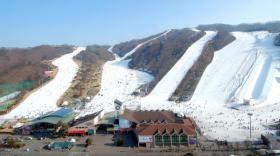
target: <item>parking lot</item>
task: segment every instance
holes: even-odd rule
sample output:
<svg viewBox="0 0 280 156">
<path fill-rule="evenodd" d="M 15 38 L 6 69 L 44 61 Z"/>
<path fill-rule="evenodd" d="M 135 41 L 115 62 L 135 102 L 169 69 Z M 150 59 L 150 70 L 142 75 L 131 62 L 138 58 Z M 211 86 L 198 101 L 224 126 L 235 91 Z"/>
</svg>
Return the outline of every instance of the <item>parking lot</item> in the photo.
<svg viewBox="0 0 280 156">
<path fill-rule="evenodd" d="M 178 156 L 182 156 L 188 153 L 194 153 L 194 155 L 202 155 L 209 156 L 214 154 L 217 155 L 226 155 L 235 154 L 238 152 L 230 151 L 214 151 L 208 152 L 199 150 L 194 150 L 190 151 L 186 150 L 179 150 L 173 149 L 175 150 L 163 149 L 149 149 L 142 147 L 143 148 L 138 148 L 133 135 L 129 133 L 121 135 L 124 139 L 124 144 L 121 146 L 116 146 L 114 140 L 120 135 L 106 134 L 99 134 L 91 136 L 79 137 L 70 137 L 54 139 L 47 138 L 40 140 L 36 138 L 32 138 L 30 141 L 28 136 L 24 136 L 14 135 L 12 137 L 22 140 L 22 143 L 26 144 L 25 147 L 18 149 L 0 149 L 0 156 L 36 156 L 40 155 L 46 156 L 50 155 L 54 156 L 58 155 L 59 156 L 76 156 L 107 155 L 120 156 L 139 155 L 150 156 L 157 155 L 168 156 L 166 155 Z M 67 141 L 74 138 L 76 141 L 73 147 L 69 150 L 50 150 L 45 147 L 50 143 L 57 141 Z M 85 140 L 90 137 L 93 141 L 93 143 L 90 147 L 85 147 Z M 241 155 L 247 155 L 251 151 L 242 151 L 237 154 Z M 0 135 L 1 140 L 6 137 L 12 135 Z"/>
</svg>

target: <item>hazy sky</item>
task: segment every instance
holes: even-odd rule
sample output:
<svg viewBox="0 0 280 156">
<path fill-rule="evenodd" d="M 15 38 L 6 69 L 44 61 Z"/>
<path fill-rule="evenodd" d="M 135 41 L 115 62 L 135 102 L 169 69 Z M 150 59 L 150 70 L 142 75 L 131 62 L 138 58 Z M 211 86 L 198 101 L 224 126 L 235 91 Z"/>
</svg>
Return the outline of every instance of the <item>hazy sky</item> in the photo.
<svg viewBox="0 0 280 156">
<path fill-rule="evenodd" d="M 256 22 L 262 22 L 276 20 L 280 20 L 280 0 L 184 0 L 0 0 L 0 47 L 6 46 L 13 47 L 23 47 L 44 44 L 74 44 L 78 45 L 97 44 L 112 44 L 161 32 L 167 29 L 174 28 L 193 27 L 199 24 L 222 23 L 232 24 Z"/>
</svg>

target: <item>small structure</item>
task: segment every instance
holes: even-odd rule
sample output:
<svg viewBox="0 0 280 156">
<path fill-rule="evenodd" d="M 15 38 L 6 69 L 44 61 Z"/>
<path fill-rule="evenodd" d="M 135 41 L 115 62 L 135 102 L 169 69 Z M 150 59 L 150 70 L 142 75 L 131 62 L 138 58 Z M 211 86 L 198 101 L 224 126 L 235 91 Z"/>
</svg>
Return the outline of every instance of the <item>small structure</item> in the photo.
<svg viewBox="0 0 280 156">
<path fill-rule="evenodd" d="M 85 116 L 77 119 L 73 121 L 70 128 L 68 130 L 68 135 L 91 135 L 96 133 L 96 126 L 100 120 L 104 117 L 104 112 L 102 109 L 101 111 L 91 114 Z"/>
<path fill-rule="evenodd" d="M 197 135 L 196 124 L 192 118 L 186 117 L 180 117 L 170 111 L 134 111 L 126 109 L 123 114 L 120 115 L 119 120 L 119 127 L 120 131 L 133 131 L 137 137 L 139 146 L 154 147 L 170 147 L 174 146 L 179 147 L 196 147 L 197 143 Z"/>
</svg>

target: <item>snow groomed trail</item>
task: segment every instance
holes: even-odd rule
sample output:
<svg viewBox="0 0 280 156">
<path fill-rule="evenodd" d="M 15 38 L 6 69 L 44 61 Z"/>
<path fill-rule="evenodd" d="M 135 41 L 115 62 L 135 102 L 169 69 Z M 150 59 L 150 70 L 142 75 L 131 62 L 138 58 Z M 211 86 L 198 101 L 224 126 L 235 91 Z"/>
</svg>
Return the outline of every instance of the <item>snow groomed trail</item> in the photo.
<svg viewBox="0 0 280 156">
<path fill-rule="evenodd" d="M 114 110 L 114 100 L 117 99 L 123 102 L 128 107 L 132 107 L 134 108 L 140 105 L 139 98 L 132 95 L 133 92 L 137 90 L 140 86 L 149 82 L 153 80 L 153 76 L 147 73 L 136 70 L 131 69 L 127 66 L 131 59 L 126 59 L 130 56 L 139 48 L 143 45 L 147 44 L 153 40 L 166 35 L 170 31 L 167 31 L 156 37 L 144 42 L 139 44 L 132 50 L 122 57 L 119 57 L 115 54 L 116 59 L 113 61 L 109 61 L 104 64 L 102 73 L 101 88 L 99 92 L 90 102 L 86 104 L 85 109 L 80 110 L 80 116 L 82 116 L 102 110 L 109 112 Z M 112 47 L 108 50 L 112 52 Z"/>
<path fill-rule="evenodd" d="M 33 93 L 26 98 L 23 102 L 19 104 L 20 105 L 7 114 L 0 117 L 1 120 L 17 118 L 23 117 L 30 118 L 34 118 L 39 116 L 50 111 L 58 110 L 57 101 L 70 86 L 78 70 L 78 65 L 74 62 L 72 58 L 79 53 L 86 49 L 83 47 L 77 47 L 72 53 L 66 54 L 56 59 L 52 63 L 58 67 L 58 72 L 54 79 L 49 82 L 43 86 L 39 88 Z"/>
<path fill-rule="evenodd" d="M 280 48 L 273 45 L 273 42 L 275 35 L 267 32 L 254 32 L 250 33 L 240 32 L 234 32 L 233 35 L 237 38 L 232 43 L 219 51 L 215 52 L 214 58 L 212 62 L 205 71 L 200 81 L 193 97 L 189 103 L 185 103 L 185 113 L 194 116 L 203 133 L 210 139 L 214 139 L 234 141 L 243 141 L 249 139 L 249 118 L 248 113 L 253 113 L 252 120 L 252 139 L 260 138 L 261 134 L 269 133 L 273 132 L 264 126 L 272 123 L 279 119 L 280 105 L 280 82 L 276 80 L 278 79 L 280 74 L 278 70 L 280 65 Z M 248 54 L 256 55 L 257 57 L 251 57 L 254 61 L 254 63 L 249 70 L 249 72 L 244 71 L 240 72 L 240 66 L 245 62 L 242 60 L 246 60 L 247 65 L 250 66 L 252 62 L 247 59 Z M 237 90 L 242 94 L 235 94 L 236 88 L 231 88 L 232 79 L 241 84 Z M 250 105 L 244 105 L 243 102 L 244 98 L 249 98 L 259 103 L 253 103 Z M 228 103 L 227 98 L 228 100 L 229 95 L 235 95 L 233 103 Z M 233 105 L 236 109 L 229 108 Z"/>
<path fill-rule="evenodd" d="M 249 34 L 245 33 L 238 33 L 233 33 L 236 40 L 222 49 L 215 52 L 214 57 L 212 61 L 208 66 L 204 72 L 201 78 L 193 95 L 192 101 L 197 102 L 204 102 L 213 103 L 211 102 L 225 103 L 233 92 L 238 88 L 238 83 L 240 83 L 240 77 L 244 75 L 247 71 L 242 71 L 242 66 L 248 66 L 246 65 L 242 65 L 246 62 L 250 62 L 247 59 L 250 54 L 251 50 L 254 48 L 255 38 Z"/>
<path fill-rule="evenodd" d="M 183 55 L 169 71 L 158 83 L 147 97 L 145 97 L 147 101 L 155 101 L 153 100 L 162 101 L 167 101 L 169 98 L 174 92 L 189 70 L 197 60 L 201 54 L 203 50 L 204 45 L 214 37 L 217 33 L 217 32 L 210 31 L 206 31 L 206 34 L 201 38 L 190 46 Z"/>
<path fill-rule="evenodd" d="M 163 36 L 166 36 L 167 33 L 171 31 L 172 30 L 168 30 L 164 32 L 160 35 L 154 38 L 152 38 L 148 40 L 143 42 L 138 45 L 132 50 L 124 55 L 121 59 L 123 60 L 127 59 L 127 57 L 131 56 L 137 49 L 146 44 L 154 40 Z"/>
<path fill-rule="evenodd" d="M 213 60 L 208 66 L 203 74 L 199 83 L 191 100 L 187 102 L 182 103 L 154 101 L 153 104 L 148 104 L 142 103 L 143 109 L 166 109 L 185 114 L 194 118 L 204 135 L 209 139 L 213 139 L 233 141 L 243 141 L 249 139 L 249 120 L 248 113 L 253 113 L 252 120 L 252 139 L 260 138 L 260 134 L 273 133 L 263 125 L 271 124 L 279 119 L 280 105 L 280 48 L 273 45 L 273 40 L 276 35 L 266 32 L 253 32 L 249 33 L 243 32 L 232 32 L 236 40 L 220 50 L 215 52 Z M 243 102 L 244 93 L 240 98 L 236 92 L 237 91 L 248 93 L 247 95 L 257 101 L 262 102 L 254 105 L 244 105 L 237 100 L 236 103 L 228 103 L 228 98 L 232 96 L 238 96 L 233 99 L 239 99 Z M 244 68 L 242 67 L 247 65 L 251 68 Z M 232 109 L 231 106 L 236 106 L 237 109 Z M 250 81 L 252 77 L 256 81 Z M 243 65 L 245 60 L 245 65 Z"/>
</svg>

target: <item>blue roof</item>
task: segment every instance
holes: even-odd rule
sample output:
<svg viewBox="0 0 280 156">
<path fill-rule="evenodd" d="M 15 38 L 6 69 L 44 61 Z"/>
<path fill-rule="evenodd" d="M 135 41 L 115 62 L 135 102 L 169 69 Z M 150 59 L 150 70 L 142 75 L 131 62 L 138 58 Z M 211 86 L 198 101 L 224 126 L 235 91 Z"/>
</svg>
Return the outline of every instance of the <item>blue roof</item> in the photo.
<svg viewBox="0 0 280 156">
<path fill-rule="evenodd" d="M 48 113 L 35 119 L 28 123 L 28 125 L 32 125 L 38 123 L 46 123 L 57 124 L 58 121 L 61 121 L 65 123 L 69 123 L 70 122 L 74 119 L 75 115 L 74 111 L 71 109 L 67 108 L 63 108 L 59 110 L 56 110 L 58 111 Z"/>
<path fill-rule="evenodd" d="M 62 109 L 52 112 L 49 113 L 44 115 L 41 117 L 39 118 L 52 117 L 50 116 L 61 117 L 62 118 L 67 116 L 71 114 L 73 114 L 73 110 L 68 108 L 60 108 Z"/>
</svg>

